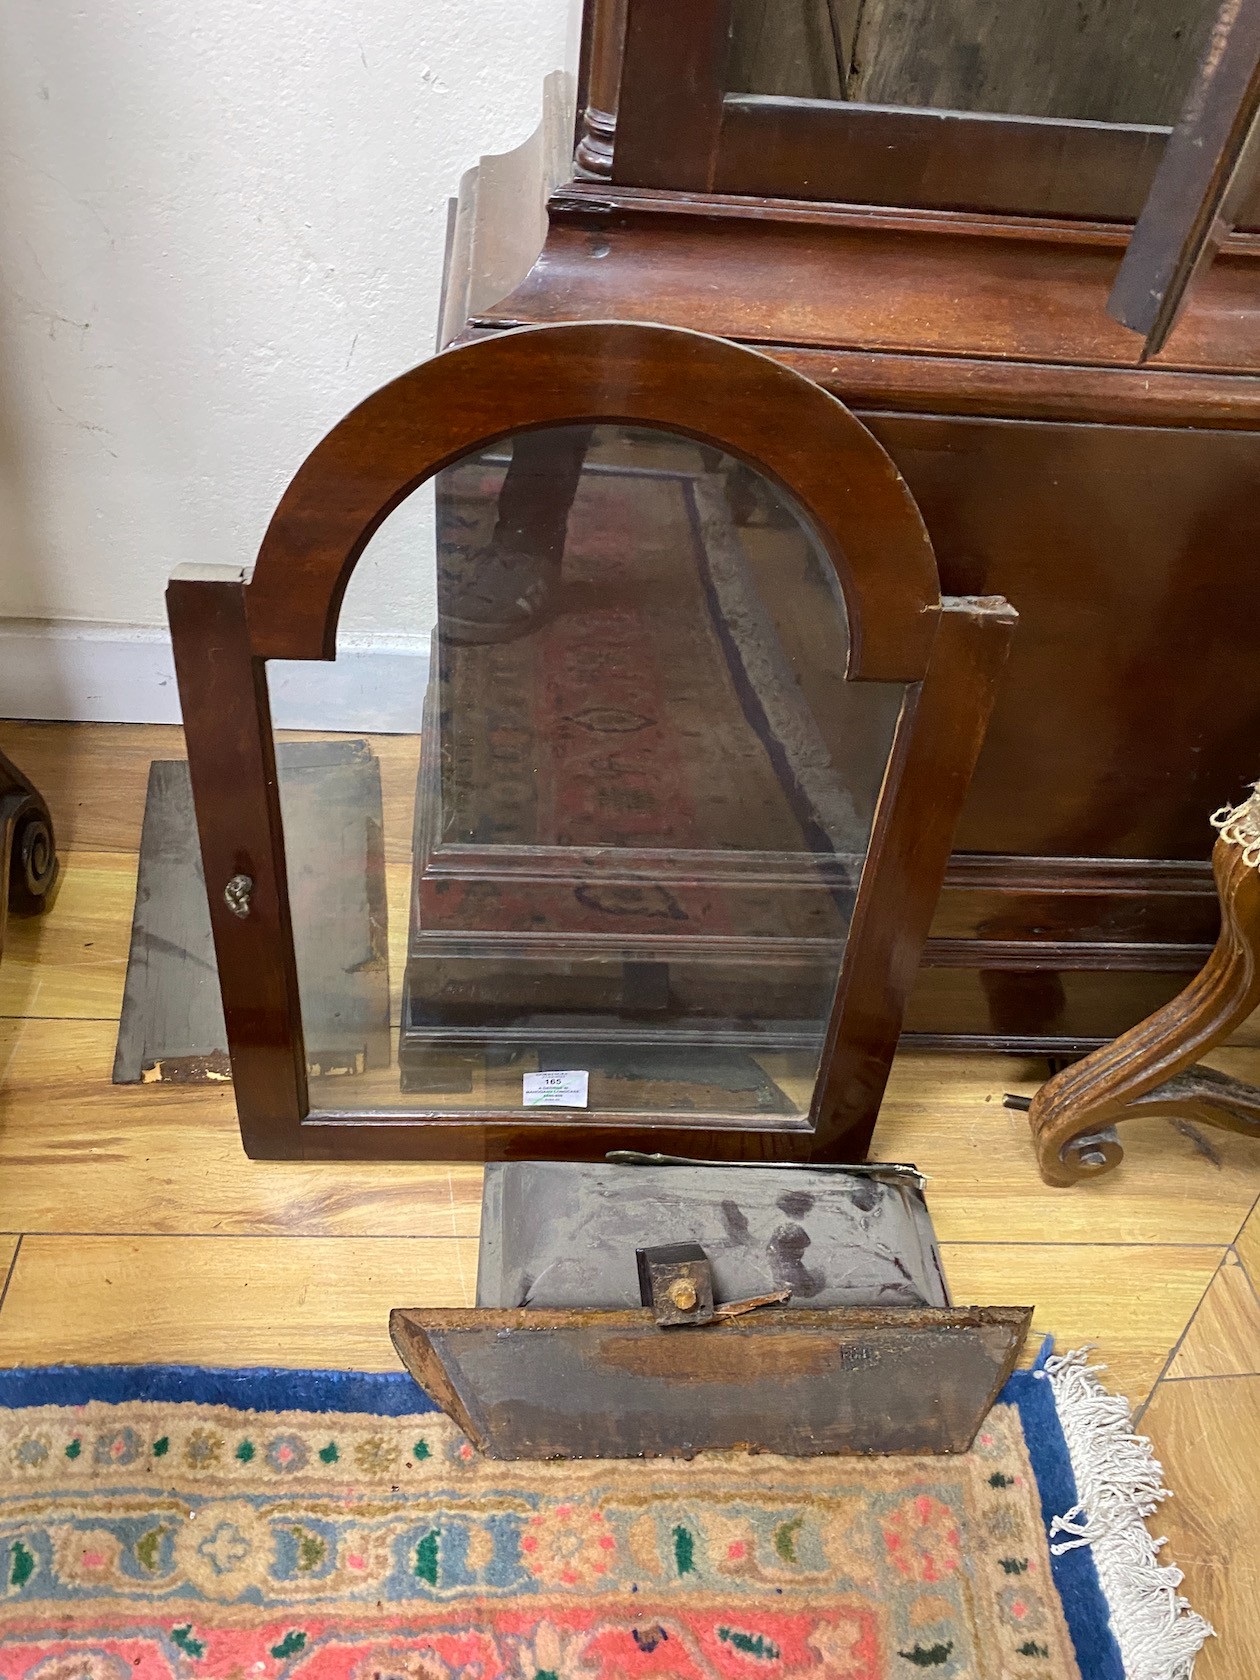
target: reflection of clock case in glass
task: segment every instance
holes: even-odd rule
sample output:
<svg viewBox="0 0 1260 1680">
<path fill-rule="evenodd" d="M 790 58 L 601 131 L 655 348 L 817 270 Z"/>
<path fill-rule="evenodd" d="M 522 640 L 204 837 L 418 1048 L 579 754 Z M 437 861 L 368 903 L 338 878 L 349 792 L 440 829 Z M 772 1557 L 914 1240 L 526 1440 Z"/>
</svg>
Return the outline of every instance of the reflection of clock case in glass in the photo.
<svg viewBox="0 0 1260 1680">
<path fill-rule="evenodd" d="M 183 570 L 172 579 L 168 599 L 242 1139 L 255 1157 L 590 1158 L 616 1147 L 747 1158 L 858 1160 L 864 1155 L 1015 617 L 1002 600 L 941 598 L 933 553 L 912 498 L 883 450 L 847 409 L 807 380 L 748 350 L 676 328 L 591 323 L 523 330 L 442 354 L 368 398 L 316 447 L 280 501 L 253 572 Z M 276 753 L 267 693 L 267 660 L 333 660 L 344 588 L 371 535 L 404 497 L 436 478 L 438 619 L 422 739 L 380 747 L 385 798 L 351 844 L 337 825 L 313 874 L 284 830 L 286 765 L 310 758 Z M 308 1042 L 321 975 L 372 969 L 383 1008 L 387 916 L 396 938 L 393 1034 L 380 1027 L 365 1050 Z M 353 878 L 373 928 L 365 944 L 310 882 Z"/>
</svg>

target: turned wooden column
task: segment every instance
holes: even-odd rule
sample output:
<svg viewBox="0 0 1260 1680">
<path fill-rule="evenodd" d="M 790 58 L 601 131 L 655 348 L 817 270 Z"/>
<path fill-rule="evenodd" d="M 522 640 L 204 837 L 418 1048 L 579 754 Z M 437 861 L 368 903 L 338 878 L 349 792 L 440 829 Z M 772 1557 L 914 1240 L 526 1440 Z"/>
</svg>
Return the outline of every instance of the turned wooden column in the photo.
<svg viewBox="0 0 1260 1680">
<path fill-rule="evenodd" d="M 592 0 L 587 91 L 587 102 L 581 117 L 575 156 L 575 173 L 586 178 L 607 179 L 611 177 L 626 17 L 626 0 Z"/>
<path fill-rule="evenodd" d="M 1039 1169 L 1047 1183 L 1064 1187 L 1114 1169 L 1124 1156 L 1115 1127 L 1131 1117 L 1165 1115 L 1260 1137 L 1260 1088 L 1196 1064 L 1198 1058 L 1229 1035 L 1260 1003 L 1260 794 L 1259 790 L 1237 808 L 1220 812 L 1212 820 L 1221 831 L 1212 856 L 1221 913 L 1221 933 L 1204 968 L 1176 998 L 1108 1045 L 1061 1071 L 1043 1086 L 1032 1101 L 1029 1117 Z"/>
</svg>

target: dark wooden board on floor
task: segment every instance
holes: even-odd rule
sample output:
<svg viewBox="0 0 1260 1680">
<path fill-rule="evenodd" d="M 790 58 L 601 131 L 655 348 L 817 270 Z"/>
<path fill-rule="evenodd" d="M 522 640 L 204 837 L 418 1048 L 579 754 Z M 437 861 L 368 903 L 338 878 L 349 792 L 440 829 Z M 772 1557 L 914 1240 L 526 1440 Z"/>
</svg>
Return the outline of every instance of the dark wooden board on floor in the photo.
<svg viewBox="0 0 1260 1680">
<path fill-rule="evenodd" d="M 364 741 L 284 742 L 277 748 L 308 1062 L 313 1076 L 389 1065 L 389 996 L 380 765 Z M 113 1077 L 114 1083 L 162 1082 L 197 1083 L 230 1078 L 227 1044 L 187 763 L 155 760 L 151 765 L 140 853 L 136 906 Z"/>
<path fill-rule="evenodd" d="M 962 1309 L 768 1309 L 725 1324 L 662 1331 L 649 1310 L 393 1310 L 389 1324 L 394 1345 L 409 1371 L 484 1452 L 495 1459 L 690 1456 L 699 1451 L 744 1448 L 802 1456 L 831 1453 L 944 1453 L 966 1451 L 1015 1362 L 1033 1309 L 998 1307 Z"/>
</svg>

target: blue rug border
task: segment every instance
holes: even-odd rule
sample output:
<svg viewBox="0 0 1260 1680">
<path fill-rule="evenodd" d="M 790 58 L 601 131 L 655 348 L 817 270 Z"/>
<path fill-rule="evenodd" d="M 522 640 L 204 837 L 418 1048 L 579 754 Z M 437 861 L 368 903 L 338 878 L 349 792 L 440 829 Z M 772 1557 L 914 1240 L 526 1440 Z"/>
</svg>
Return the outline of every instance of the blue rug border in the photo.
<svg viewBox="0 0 1260 1680">
<path fill-rule="evenodd" d="M 0 1406 L 6 1409 L 142 1401 L 222 1405 L 245 1411 L 344 1412 L 395 1418 L 428 1415 L 441 1410 L 405 1372 L 369 1373 L 333 1370 L 303 1370 L 266 1367 L 218 1368 L 182 1365 L 92 1365 L 0 1369 Z M 1039 1492 L 1044 1523 L 1078 1503 L 1076 1483 L 1049 1381 L 1039 1374 L 1053 1349 L 1047 1337 L 1032 1369 L 1014 1372 L 997 1398 L 1018 1408 Z M 1083 1680 L 1126 1680 L 1091 1549 L 1083 1546 L 1051 1559 L 1052 1574 L 1065 1614 Z"/>
<path fill-rule="evenodd" d="M 1045 1336 L 1032 1369 L 1014 1371 L 997 1398 L 1017 1407 L 1037 1485 L 1047 1536 L 1054 1516 L 1066 1513 L 1078 1503 L 1078 1490 L 1050 1381 L 1041 1373 L 1054 1350 L 1052 1337 Z M 1085 1545 L 1051 1557 L 1051 1574 L 1064 1610 L 1082 1680 L 1126 1680 L 1123 1660 L 1111 1626 L 1110 1616 L 1091 1548 Z"/>
<path fill-rule="evenodd" d="M 0 1407 L 11 1409 L 49 1405 L 73 1406 L 94 1402 L 120 1404 L 135 1401 L 220 1405 L 255 1412 L 305 1411 L 315 1413 L 340 1412 L 396 1417 L 428 1414 L 441 1410 L 404 1371 L 381 1373 L 263 1367 L 218 1368 L 184 1365 L 92 1365 L 76 1366 L 23 1367 L 0 1370 Z"/>
</svg>

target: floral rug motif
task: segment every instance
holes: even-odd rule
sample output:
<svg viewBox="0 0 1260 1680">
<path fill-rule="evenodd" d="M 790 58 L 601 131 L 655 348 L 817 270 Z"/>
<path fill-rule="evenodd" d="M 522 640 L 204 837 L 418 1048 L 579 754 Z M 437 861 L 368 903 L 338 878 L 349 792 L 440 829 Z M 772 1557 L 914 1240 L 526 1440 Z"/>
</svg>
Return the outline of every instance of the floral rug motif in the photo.
<svg viewBox="0 0 1260 1680">
<path fill-rule="evenodd" d="M 404 1376 L 105 1369 L 0 1373 L 0 1677 L 28 1680 L 628 1680 L 1120 1680 L 1105 1608 L 1086 1549 L 1051 1558 L 1041 1482 L 1053 1483 L 1056 1510 L 1072 1504 L 1070 1470 L 1047 1384 L 1024 1372 L 1012 1379 L 968 1455 L 946 1458 L 788 1460 L 770 1455 L 705 1455 L 692 1462 L 505 1464 L 484 1460 Z"/>
</svg>

